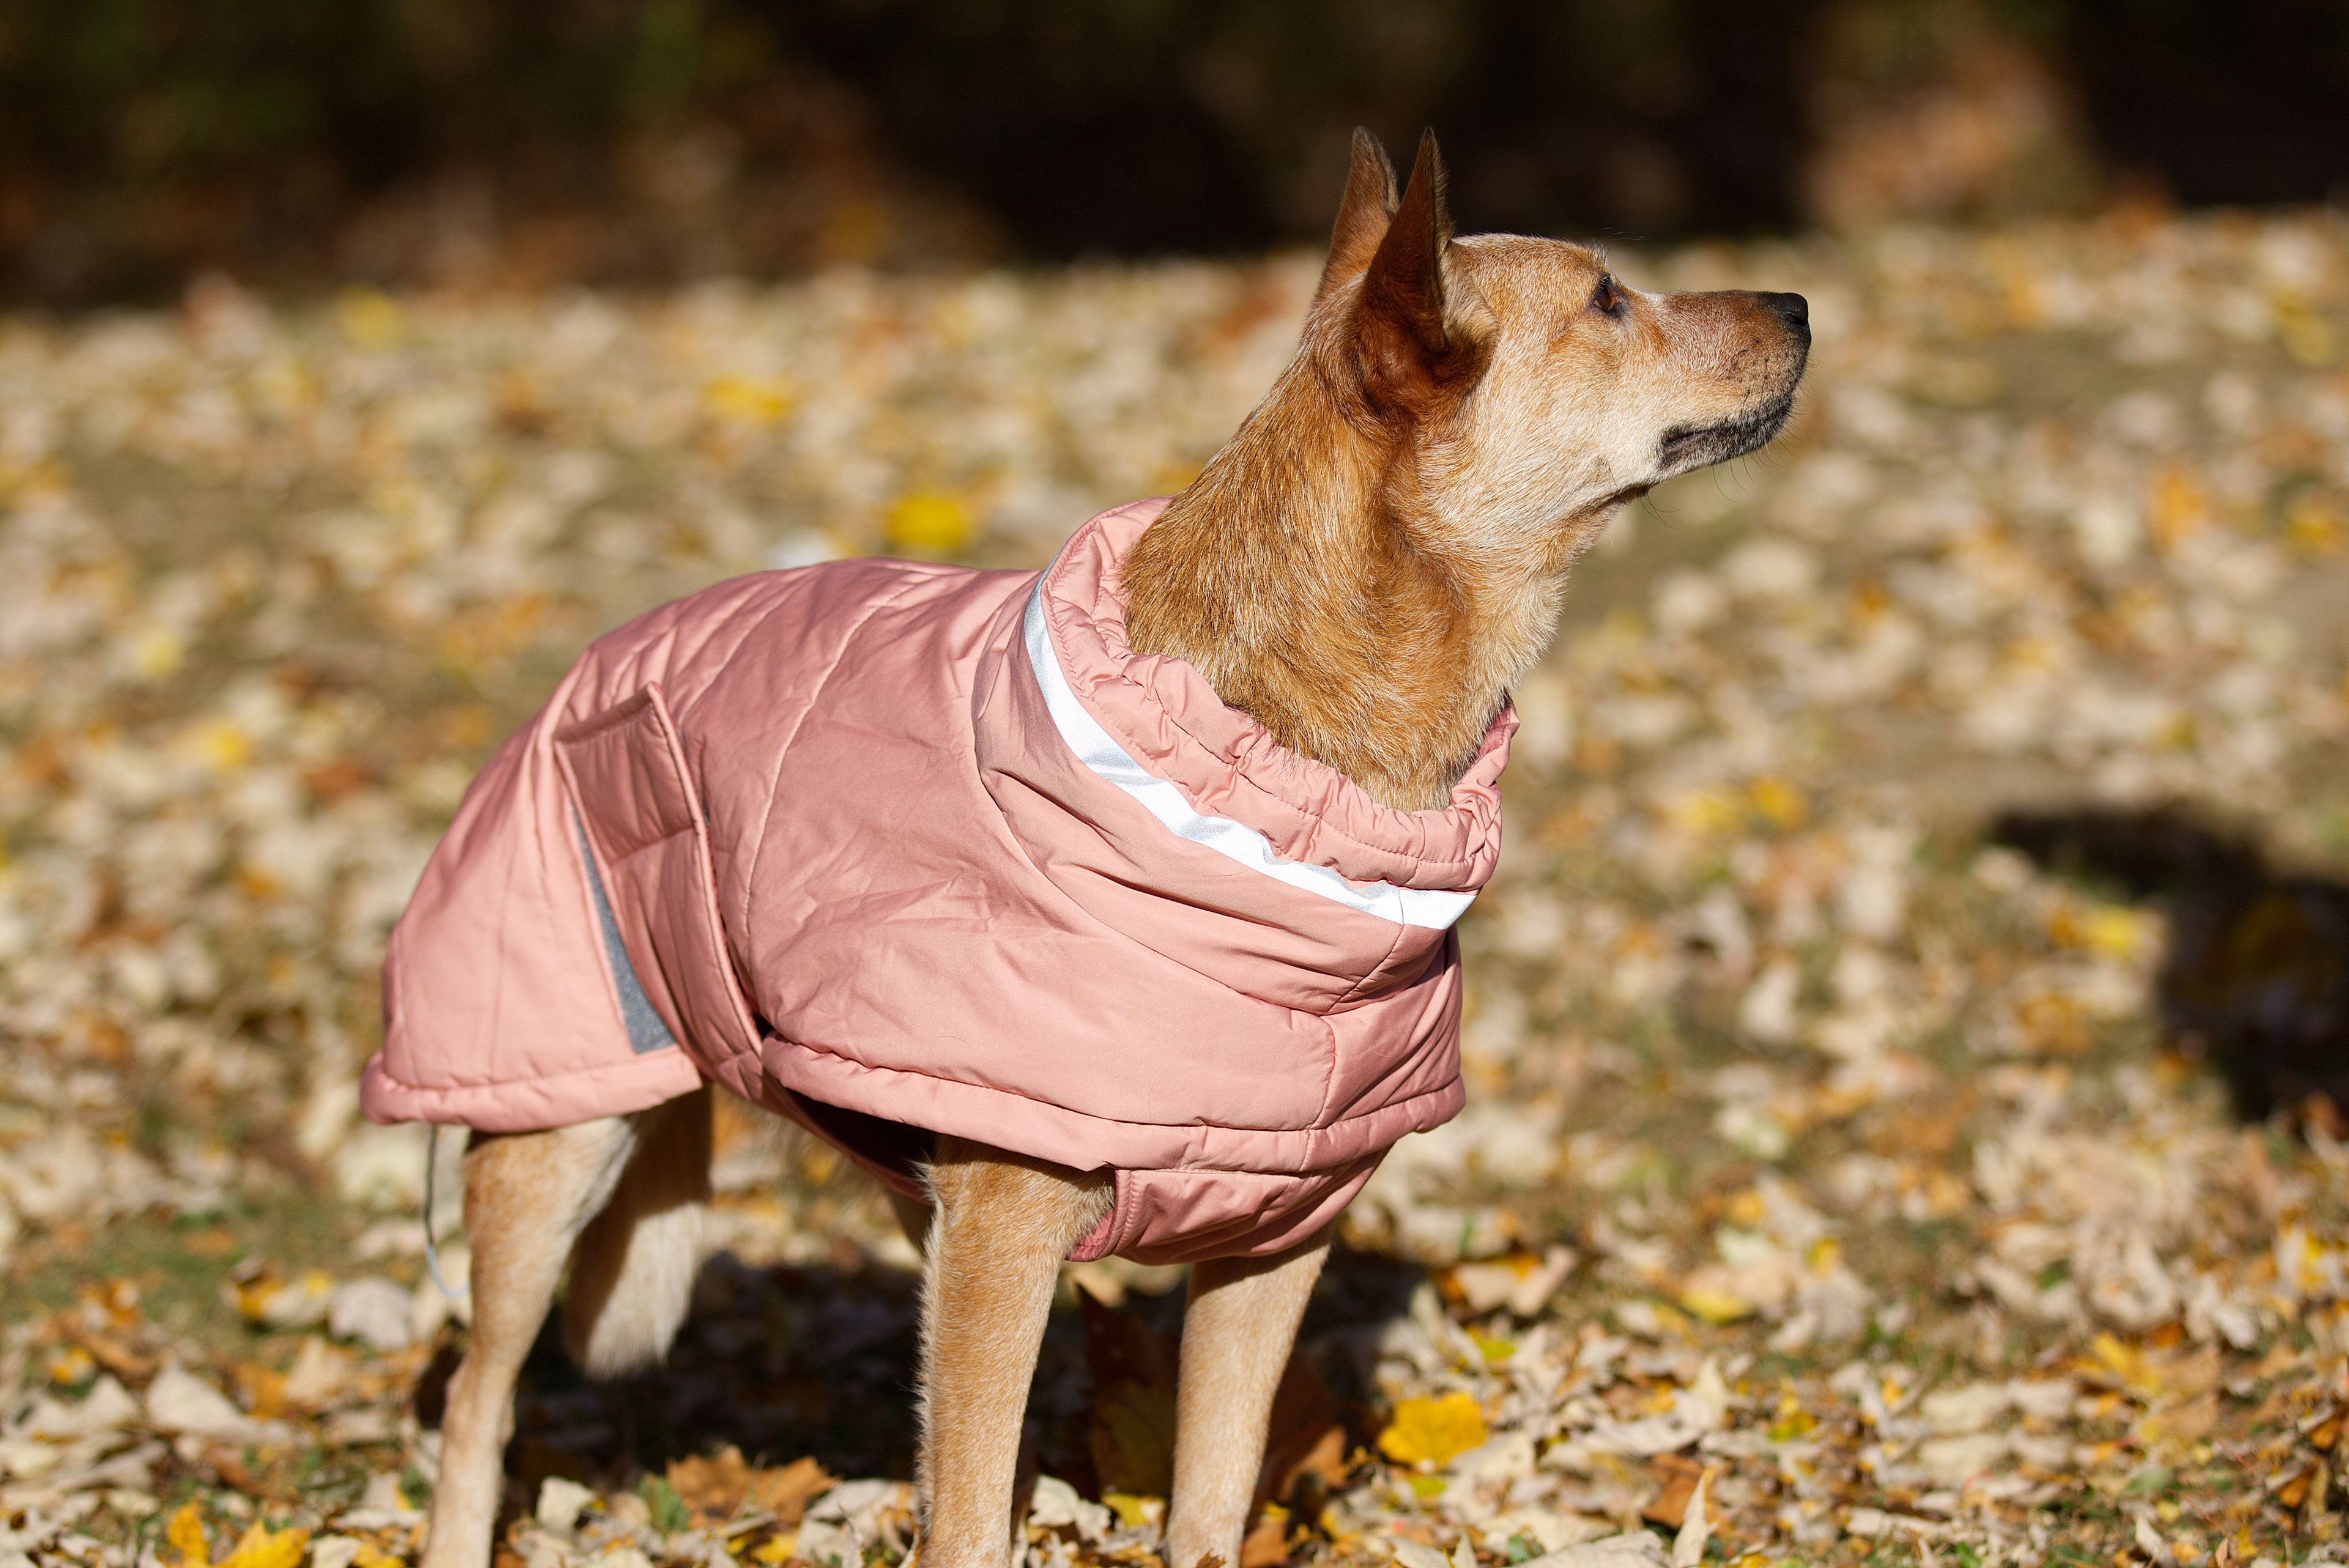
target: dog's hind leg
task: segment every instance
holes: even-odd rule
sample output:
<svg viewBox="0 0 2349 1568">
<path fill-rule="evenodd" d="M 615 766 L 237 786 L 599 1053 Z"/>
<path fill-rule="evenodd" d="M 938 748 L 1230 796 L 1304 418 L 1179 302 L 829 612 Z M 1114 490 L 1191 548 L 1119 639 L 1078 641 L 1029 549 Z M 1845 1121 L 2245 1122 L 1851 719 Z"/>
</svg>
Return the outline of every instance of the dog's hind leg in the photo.
<svg viewBox="0 0 2349 1568">
<path fill-rule="evenodd" d="M 1010 1506 L 1026 1405 L 1061 1262 L 1108 1212 L 1114 1196 L 1107 1173 L 1081 1173 L 944 1136 L 928 1174 L 935 1200 L 926 1253 L 922 1310 L 921 1441 L 917 1476 L 924 1505 L 923 1568 L 1006 1568 L 1011 1546 Z"/>
<path fill-rule="evenodd" d="M 574 1242 L 611 1197 L 636 1144 L 635 1119 L 607 1118 L 550 1131 L 475 1138 L 463 1163 L 473 1318 L 467 1354 L 450 1383 L 443 1428 L 443 1448 L 427 1546 L 419 1568 L 487 1568 L 502 1488 L 502 1450 L 512 1425 L 512 1398 L 519 1370 L 546 1316 Z"/>
<path fill-rule="evenodd" d="M 1205 1261 L 1194 1265 L 1180 1349 L 1176 1440 L 1165 1559 L 1168 1568 L 1198 1568 L 1206 1557 L 1219 1557 L 1225 1568 L 1237 1568 L 1244 1529 L 1266 1449 L 1272 1405 L 1309 1295 L 1327 1256 L 1330 1233 L 1326 1228 L 1309 1242 L 1281 1254 Z"/>
<path fill-rule="evenodd" d="M 610 1378 L 656 1365 L 664 1356 L 688 1312 L 697 1274 L 707 1255 L 713 1135 L 711 1092 L 707 1087 L 636 1116 L 636 1146 L 607 1202 L 580 1234 L 573 1248 L 562 1315 L 564 1344 L 574 1363 L 592 1377 Z"/>
</svg>

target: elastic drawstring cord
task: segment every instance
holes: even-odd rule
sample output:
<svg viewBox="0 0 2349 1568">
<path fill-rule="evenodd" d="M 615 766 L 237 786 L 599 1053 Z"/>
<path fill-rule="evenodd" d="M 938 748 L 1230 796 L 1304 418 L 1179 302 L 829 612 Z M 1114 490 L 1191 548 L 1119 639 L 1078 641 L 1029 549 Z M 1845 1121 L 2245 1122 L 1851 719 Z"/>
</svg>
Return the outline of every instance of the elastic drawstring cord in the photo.
<svg viewBox="0 0 2349 1568">
<path fill-rule="evenodd" d="M 462 1299 L 470 1295 L 470 1282 L 464 1291 L 451 1289 L 442 1274 L 438 1260 L 434 1224 L 434 1197 L 439 1126 L 428 1123 L 427 1157 L 423 1197 L 423 1220 L 425 1230 L 425 1257 L 429 1276 L 446 1297 L 452 1301 Z"/>
</svg>

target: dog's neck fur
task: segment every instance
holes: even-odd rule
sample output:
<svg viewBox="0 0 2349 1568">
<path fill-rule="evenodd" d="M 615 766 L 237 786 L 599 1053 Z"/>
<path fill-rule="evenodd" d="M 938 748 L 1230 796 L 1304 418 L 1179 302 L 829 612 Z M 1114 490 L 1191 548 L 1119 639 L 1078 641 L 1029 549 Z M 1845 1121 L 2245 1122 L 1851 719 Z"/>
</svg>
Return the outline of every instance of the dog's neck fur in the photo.
<svg viewBox="0 0 2349 1568">
<path fill-rule="evenodd" d="M 1250 713 L 1284 746 L 1334 767 L 1381 802 L 1404 809 L 1440 807 L 1475 755 L 1510 685 L 1539 655 L 1555 627 L 1567 560 L 1518 561 L 1465 548 L 1459 531 L 1449 531 L 1392 436 L 1331 414 L 1343 392 L 1329 385 L 1333 366 L 1309 330 L 1305 352 L 1245 426 L 1137 542 L 1124 570 L 1129 635 L 1137 653 L 1173 655 L 1194 665 L 1225 702 Z"/>
</svg>

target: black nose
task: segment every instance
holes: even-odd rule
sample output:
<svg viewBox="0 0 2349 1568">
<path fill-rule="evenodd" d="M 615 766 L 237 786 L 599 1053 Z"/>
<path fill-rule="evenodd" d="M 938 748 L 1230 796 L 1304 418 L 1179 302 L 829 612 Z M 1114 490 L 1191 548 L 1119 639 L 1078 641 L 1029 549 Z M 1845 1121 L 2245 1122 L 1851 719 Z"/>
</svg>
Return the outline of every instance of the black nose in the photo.
<svg viewBox="0 0 2349 1568">
<path fill-rule="evenodd" d="M 1809 330 L 1809 312 L 1806 299 L 1799 294 L 1786 293 L 1762 293 L 1757 296 L 1761 302 L 1790 327 L 1807 335 Z"/>
</svg>

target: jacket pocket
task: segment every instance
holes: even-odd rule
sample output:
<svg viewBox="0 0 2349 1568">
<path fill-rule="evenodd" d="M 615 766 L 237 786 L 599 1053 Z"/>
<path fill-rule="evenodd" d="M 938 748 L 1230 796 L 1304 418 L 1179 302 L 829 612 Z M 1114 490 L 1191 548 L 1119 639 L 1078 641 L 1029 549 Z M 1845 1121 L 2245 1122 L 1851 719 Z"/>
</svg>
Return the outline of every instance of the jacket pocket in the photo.
<svg viewBox="0 0 2349 1568">
<path fill-rule="evenodd" d="M 759 1074 L 758 1029 L 729 952 L 718 907 L 708 829 L 661 687 L 653 682 L 611 709 L 557 731 L 552 738 L 598 875 L 643 998 L 704 1070 L 729 1082 Z"/>
</svg>

